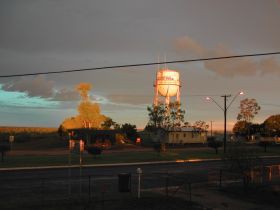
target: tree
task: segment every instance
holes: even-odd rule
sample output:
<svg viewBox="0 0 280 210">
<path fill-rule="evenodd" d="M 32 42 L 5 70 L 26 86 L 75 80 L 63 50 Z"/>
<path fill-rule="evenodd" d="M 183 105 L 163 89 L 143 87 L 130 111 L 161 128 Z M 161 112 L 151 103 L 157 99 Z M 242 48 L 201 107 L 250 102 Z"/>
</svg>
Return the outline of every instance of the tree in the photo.
<svg viewBox="0 0 280 210">
<path fill-rule="evenodd" d="M 243 120 L 241 121 L 237 121 L 234 126 L 233 129 L 233 133 L 238 136 L 246 136 L 248 134 L 248 130 L 250 126 L 250 123 L 247 122 Z"/>
<path fill-rule="evenodd" d="M 250 135 L 250 131 L 251 123 L 254 117 L 257 115 L 261 108 L 258 104 L 256 100 L 257 99 L 250 99 L 246 98 L 240 102 L 240 112 L 237 117 L 237 120 L 240 121 L 245 121 L 245 124 L 248 123 L 247 125 L 250 124 L 248 125 L 250 126 L 246 126 L 247 130 L 247 134 L 248 138 Z"/>
<path fill-rule="evenodd" d="M 159 106 L 149 106 L 147 107 L 149 119 L 148 126 L 150 126 L 150 128 L 158 128 L 163 127 L 163 125 L 165 117 L 166 110 L 164 105 L 162 104 L 157 105 Z"/>
<path fill-rule="evenodd" d="M 64 125 L 60 125 L 57 131 L 61 139 L 63 138 L 63 135 L 64 137 L 67 132 L 67 130 L 62 126 Z"/>
<path fill-rule="evenodd" d="M 137 132 L 136 125 L 128 124 L 130 123 L 126 123 L 121 126 L 121 131 L 126 134 L 127 138 L 133 141 L 135 141 L 137 137 Z"/>
<path fill-rule="evenodd" d="M 146 128 L 151 130 L 155 130 L 159 128 L 173 128 L 182 126 L 182 125 L 184 121 L 184 117 L 185 111 L 180 108 L 180 104 L 176 102 L 175 103 L 171 103 L 168 105 L 160 104 L 157 106 L 148 107 L 147 110 L 148 110 L 149 120 L 148 124 Z"/>
<path fill-rule="evenodd" d="M 76 117 L 78 118 L 82 121 L 84 129 L 85 128 L 100 128 L 102 123 L 106 120 L 106 116 L 102 115 L 100 112 L 100 108 L 98 104 L 90 102 L 91 101 L 84 101 L 83 103 L 82 101 L 78 107 L 79 115 Z"/>
<path fill-rule="evenodd" d="M 103 129 L 109 129 L 113 128 L 116 129 L 117 123 L 113 121 L 110 117 L 107 117 L 104 122 L 103 122 L 101 126 L 102 126 Z"/>
<path fill-rule="evenodd" d="M 180 108 L 180 104 L 177 102 L 173 103 L 171 103 L 166 107 L 167 113 L 167 118 L 169 118 L 170 119 L 166 121 L 170 123 L 166 125 L 168 126 L 166 127 L 170 127 L 174 128 L 177 127 L 181 127 L 184 121 L 184 117 L 185 111 Z"/>
<path fill-rule="evenodd" d="M 209 126 L 205 121 L 200 120 L 196 121 L 193 125 L 193 127 L 197 129 L 206 131 L 209 127 Z"/>
<path fill-rule="evenodd" d="M 89 92 L 92 86 L 91 84 L 87 83 L 81 83 L 76 86 L 76 90 L 80 93 L 81 99 L 81 101 L 78 107 L 78 111 L 79 113 L 77 116 L 66 119 L 63 121 L 62 126 L 65 129 L 86 128 L 100 128 L 102 124 L 107 118 L 106 116 L 101 114 L 99 105 L 96 103 L 91 102 L 89 95 Z"/>
<path fill-rule="evenodd" d="M 263 124 L 264 124 L 264 132 L 266 136 L 270 136 L 271 137 L 278 136 L 279 138 L 280 134 L 280 114 L 276 115 L 273 115 L 269 117 L 265 120 Z"/>
<path fill-rule="evenodd" d="M 246 121 L 247 122 L 251 122 L 255 116 L 256 115 L 257 115 L 261 108 L 258 104 L 256 100 L 257 99 L 250 99 L 246 98 L 240 102 L 240 112 L 237 117 L 237 120 L 241 121 L 242 120 Z"/>
<path fill-rule="evenodd" d="M 69 117 L 71 118 L 67 118 L 62 122 L 61 126 L 64 128 L 62 129 L 72 129 L 83 128 L 83 123 L 80 118 L 76 117 Z"/>
<path fill-rule="evenodd" d="M 184 125 L 182 126 L 187 127 L 191 127 L 191 123 L 189 122 L 184 122 Z"/>
<path fill-rule="evenodd" d="M 92 86 L 90 83 L 81 83 L 77 85 L 76 88 L 76 89 L 79 93 L 82 99 L 82 101 L 87 101 L 89 100 L 89 96 L 88 92 L 91 90 Z"/>
</svg>

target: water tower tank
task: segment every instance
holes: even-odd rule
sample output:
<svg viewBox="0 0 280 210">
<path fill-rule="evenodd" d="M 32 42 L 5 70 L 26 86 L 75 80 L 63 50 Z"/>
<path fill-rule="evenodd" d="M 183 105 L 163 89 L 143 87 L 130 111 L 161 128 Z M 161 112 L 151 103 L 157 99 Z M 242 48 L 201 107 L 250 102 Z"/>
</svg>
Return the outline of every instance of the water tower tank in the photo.
<svg viewBox="0 0 280 210">
<path fill-rule="evenodd" d="M 157 77 L 156 84 L 159 92 L 161 96 L 168 97 L 175 96 L 178 92 L 180 87 L 179 74 L 177 71 L 166 69 L 162 70 L 157 72 Z"/>
</svg>

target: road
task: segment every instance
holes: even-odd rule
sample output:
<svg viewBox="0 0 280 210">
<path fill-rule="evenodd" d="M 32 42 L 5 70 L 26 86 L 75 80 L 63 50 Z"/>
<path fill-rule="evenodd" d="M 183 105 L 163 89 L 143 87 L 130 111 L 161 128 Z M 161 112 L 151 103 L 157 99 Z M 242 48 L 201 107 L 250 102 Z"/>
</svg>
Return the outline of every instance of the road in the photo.
<svg viewBox="0 0 280 210">
<path fill-rule="evenodd" d="M 215 161 L 207 161 L 189 162 L 177 163 L 155 164 L 134 165 L 124 166 L 104 166 L 86 167 L 82 167 L 82 176 L 94 176 L 98 177 L 105 176 L 116 176 L 121 173 L 130 173 L 135 174 L 138 167 L 142 169 L 144 174 L 167 173 L 188 173 L 196 175 L 202 175 L 207 173 L 211 171 L 215 171 L 220 169 L 223 165 L 222 161 L 217 160 Z M 1 171 L 0 176 L 0 181 L 8 180 L 27 179 L 48 179 L 64 177 L 68 177 L 70 172 L 72 177 L 79 176 L 80 172 L 80 168 L 71 168 L 70 170 L 67 168 L 60 168 L 58 169 L 40 169 L 8 171 Z M 266 158 L 262 160 L 265 165 L 269 165 L 280 164 L 280 160 L 279 156 L 274 158 Z"/>
<path fill-rule="evenodd" d="M 80 168 L 72 168 L 70 171 L 68 168 L 52 169 L 39 169 L 27 170 L 5 171 L 0 171 L 0 184 L 1 188 L 0 195 L 0 207 L 4 204 L 12 206 L 16 209 L 23 206 L 43 205 L 47 205 L 49 201 L 62 201 L 71 198 L 103 199 L 105 193 L 107 199 L 115 199 L 116 196 L 122 196 L 119 192 L 119 179 L 118 175 L 121 173 L 131 173 L 131 190 L 135 195 L 138 188 L 138 177 L 135 170 L 139 167 L 142 169 L 143 173 L 141 177 L 141 189 L 150 192 L 157 192 L 158 189 L 165 194 L 171 186 L 176 186 L 177 189 L 181 188 L 185 189 L 189 184 L 205 182 L 212 183 L 219 181 L 219 171 L 223 166 L 223 161 L 201 161 L 199 162 L 187 162 L 179 163 L 157 164 L 134 165 L 124 166 L 109 166 L 85 167 L 81 169 L 82 176 L 80 177 Z M 280 165 L 280 158 L 267 158 L 263 160 L 265 165 Z"/>
</svg>

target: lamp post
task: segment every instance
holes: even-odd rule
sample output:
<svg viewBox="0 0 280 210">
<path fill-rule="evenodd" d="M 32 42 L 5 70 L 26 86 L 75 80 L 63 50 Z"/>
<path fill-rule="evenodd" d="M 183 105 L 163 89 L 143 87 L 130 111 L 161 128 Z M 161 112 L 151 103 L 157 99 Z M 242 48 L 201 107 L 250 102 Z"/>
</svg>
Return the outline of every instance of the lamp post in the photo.
<svg viewBox="0 0 280 210">
<path fill-rule="evenodd" d="M 223 111 L 224 115 L 224 136 L 223 141 L 224 149 L 224 153 L 226 153 L 226 146 L 227 138 L 226 134 L 227 128 L 227 112 L 229 108 L 234 101 L 238 95 L 243 95 L 244 93 L 245 92 L 241 91 L 237 93 L 230 102 L 228 106 L 227 103 L 227 98 L 231 97 L 231 95 L 226 95 L 226 94 L 221 96 L 223 99 L 224 97 L 224 107 L 223 107 L 218 103 L 211 97 L 206 97 L 206 100 L 210 101 L 210 100 L 212 101 Z"/>
<path fill-rule="evenodd" d="M 212 129 L 212 125 L 213 121 L 212 120 L 210 121 L 211 125 L 210 123 L 211 128 L 210 126 L 211 132 L 211 138 L 213 136 Z"/>
</svg>

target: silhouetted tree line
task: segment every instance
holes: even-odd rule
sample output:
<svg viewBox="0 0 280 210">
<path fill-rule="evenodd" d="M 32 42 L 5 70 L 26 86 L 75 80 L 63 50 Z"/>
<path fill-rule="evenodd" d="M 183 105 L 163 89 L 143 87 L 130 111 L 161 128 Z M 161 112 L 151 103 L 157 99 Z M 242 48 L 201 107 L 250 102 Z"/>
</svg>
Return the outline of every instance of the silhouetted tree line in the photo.
<svg viewBox="0 0 280 210">
<path fill-rule="evenodd" d="M 251 135 L 259 135 L 265 137 L 271 137 L 280 136 L 280 114 L 278 115 L 273 115 L 267 118 L 264 122 L 260 124 L 243 121 L 239 121 L 234 125 L 233 130 L 234 134 L 237 136 L 248 137 Z"/>
</svg>

